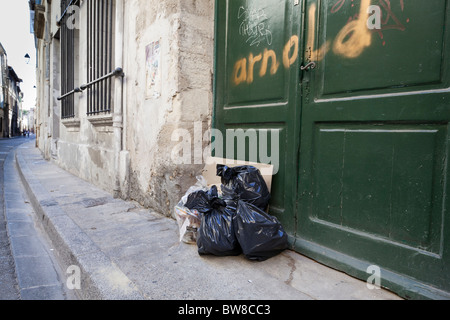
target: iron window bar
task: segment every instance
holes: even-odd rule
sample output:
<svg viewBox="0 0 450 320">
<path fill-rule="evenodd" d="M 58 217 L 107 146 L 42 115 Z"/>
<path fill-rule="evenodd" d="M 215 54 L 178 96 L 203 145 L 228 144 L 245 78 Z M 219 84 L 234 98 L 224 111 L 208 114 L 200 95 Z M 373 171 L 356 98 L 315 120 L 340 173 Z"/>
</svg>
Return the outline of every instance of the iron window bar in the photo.
<svg viewBox="0 0 450 320">
<path fill-rule="evenodd" d="M 62 95 L 57 100 L 62 102 L 62 118 L 70 118 L 75 116 L 74 97 L 74 93 L 81 93 L 87 89 L 87 115 L 95 115 L 103 113 L 110 113 L 112 110 L 113 83 L 111 78 L 115 76 L 124 76 L 122 68 L 119 68 L 105 75 L 106 72 L 113 70 L 114 44 L 114 37 L 113 37 L 115 22 L 114 16 L 115 0 L 86 0 L 87 9 L 87 84 L 81 86 L 76 88 L 74 84 L 75 72 L 74 38 L 74 30 L 67 27 L 65 23 L 70 13 L 69 9 L 71 5 L 77 5 L 80 0 L 61 0 L 61 8 L 62 16 L 60 20 L 61 24 L 61 32 L 63 44 L 61 53 L 62 59 Z"/>
<path fill-rule="evenodd" d="M 69 17 L 68 15 L 70 6 L 79 2 L 76 0 L 61 0 L 61 17 L 60 21 L 61 57 L 61 90 L 65 95 L 67 99 L 63 99 L 61 107 L 61 117 L 64 119 L 75 118 L 75 109 L 74 100 L 70 92 L 74 92 L 76 90 L 74 85 L 75 75 L 75 51 L 77 48 L 77 44 L 75 30 L 68 27 L 67 22 Z"/>
<path fill-rule="evenodd" d="M 76 88 L 73 90 L 57 98 L 58 102 L 76 93 L 81 93 L 87 89 L 91 88 L 93 86 L 98 83 L 113 77 L 124 77 L 124 73 L 122 68 L 116 68 L 114 71 L 95 80 L 87 84 L 82 85 L 78 88 Z"/>
<path fill-rule="evenodd" d="M 114 36 L 113 38 L 115 23 L 115 0 L 87 0 L 87 44 L 88 48 L 87 52 L 87 81 L 89 82 L 87 98 L 87 115 L 95 115 L 103 113 L 110 113 L 112 108 L 113 83 L 110 77 L 100 77 L 105 73 L 113 69 L 114 51 Z"/>
</svg>

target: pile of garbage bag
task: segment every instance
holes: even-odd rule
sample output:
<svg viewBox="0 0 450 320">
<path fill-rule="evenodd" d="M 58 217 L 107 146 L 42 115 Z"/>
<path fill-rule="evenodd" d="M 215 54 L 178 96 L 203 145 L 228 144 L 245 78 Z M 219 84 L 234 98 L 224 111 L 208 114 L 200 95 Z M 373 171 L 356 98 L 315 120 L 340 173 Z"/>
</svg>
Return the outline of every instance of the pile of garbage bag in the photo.
<svg viewBox="0 0 450 320">
<path fill-rule="evenodd" d="M 229 167 L 224 165 L 217 165 L 217 176 L 221 178 L 221 188 L 220 193 L 216 186 L 208 188 L 205 179 L 198 176 L 198 183 L 189 190 L 175 209 L 176 216 L 180 229 L 180 240 L 190 244 L 197 243 L 199 255 L 236 256 L 242 254 L 249 260 L 264 261 L 277 255 L 288 248 L 288 237 L 279 221 L 267 213 L 271 196 L 268 188 L 259 170 L 252 166 Z"/>
</svg>

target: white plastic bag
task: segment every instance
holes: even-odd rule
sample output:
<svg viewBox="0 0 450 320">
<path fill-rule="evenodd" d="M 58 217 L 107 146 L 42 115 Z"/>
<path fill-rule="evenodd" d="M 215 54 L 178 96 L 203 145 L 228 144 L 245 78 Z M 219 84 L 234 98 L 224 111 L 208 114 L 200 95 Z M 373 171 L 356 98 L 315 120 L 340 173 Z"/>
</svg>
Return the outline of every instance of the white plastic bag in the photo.
<svg viewBox="0 0 450 320">
<path fill-rule="evenodd" d="M 197 240 L 197 232 L 200 227 L 201 222 L 201 218 L 199 212 L 195 210 L 191 210 L 187 209 L 184 205 L 185 205 L 190 194 L 201 190 L 206 191 L 207 189 L 207 183 L 206 179 L 202 175 L 197 177 L 197 182 L 194 186 L 190 187 L 179 203 L 175 208 L 175 216 L 178 223 L 180 235 L 180 241 L 189 244 L 196 244 Z"/>
</svg>

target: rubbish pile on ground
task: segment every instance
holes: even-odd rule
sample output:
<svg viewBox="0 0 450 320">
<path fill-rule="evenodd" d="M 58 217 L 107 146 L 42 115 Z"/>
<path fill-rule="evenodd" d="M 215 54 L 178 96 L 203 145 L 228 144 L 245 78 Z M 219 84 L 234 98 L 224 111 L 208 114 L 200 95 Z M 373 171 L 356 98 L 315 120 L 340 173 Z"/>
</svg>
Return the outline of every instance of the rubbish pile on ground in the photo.
<svg viewBox="0 0 450 320">
<path fill-rule="evenodd" d="M 234 256 L 242 254 L 249 260 L 264 261 L 277 255 L 288 248 L 287 234 L 278 220 L 267 213 L 270 199 L 270 192 L 264 179 L 258 169 L 249 165 L 234 167 L 217 164 L 217 176 L 221 178 L 220 192 L 215 185 L 209 187 L 204 177 L 199 177 L 196 185 L 191 187 L 175 209 L 175 213 L 180 230 L 180 241 L 191 244 L 197 244 L 199 255 Z"/>
</svg>

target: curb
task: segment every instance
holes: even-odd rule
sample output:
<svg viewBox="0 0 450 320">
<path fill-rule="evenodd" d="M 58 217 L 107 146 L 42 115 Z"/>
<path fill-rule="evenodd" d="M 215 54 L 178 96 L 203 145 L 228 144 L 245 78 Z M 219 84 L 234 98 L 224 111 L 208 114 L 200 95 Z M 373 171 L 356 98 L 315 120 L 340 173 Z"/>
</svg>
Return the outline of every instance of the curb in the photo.
<svg viewBox="0 0 450 320">
<path fill-rule="evenodd" d="M 83 300 L 146 300 L 137 288 L 115 263 L 111 260 L 65 212 L 45 189 L 34 175 L 21 155 L 19 150 L 15 150 L 15 157 L 19 174 L 39 221 L 51 240 L 64 271 L 72 266 L 79 266 L 81 273 L 81 289 L 75 291 L 77 297 Z M 68 272 L 68 277 L 74 273 Z"/>
</svg>

